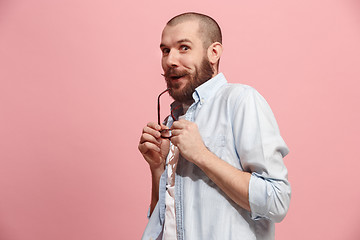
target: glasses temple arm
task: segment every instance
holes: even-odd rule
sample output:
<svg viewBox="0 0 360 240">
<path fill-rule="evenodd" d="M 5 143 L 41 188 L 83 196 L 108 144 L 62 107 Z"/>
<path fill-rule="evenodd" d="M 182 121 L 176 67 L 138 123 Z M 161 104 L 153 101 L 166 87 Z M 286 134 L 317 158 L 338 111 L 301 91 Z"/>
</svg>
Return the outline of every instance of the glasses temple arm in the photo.
<svg viewBox="0 0 360 240">
<path fill-rule="evenodd" d="M 171 88 L 167 88 L 167 89 L 160 93 L 157 100 L 158 101 L 157 104 L 158 120 L 158 124 L 160 125 L 160 99 L 161 95 L 165 94 L 164 93 L 169 91 L 170 89 Z"/>
</svg>

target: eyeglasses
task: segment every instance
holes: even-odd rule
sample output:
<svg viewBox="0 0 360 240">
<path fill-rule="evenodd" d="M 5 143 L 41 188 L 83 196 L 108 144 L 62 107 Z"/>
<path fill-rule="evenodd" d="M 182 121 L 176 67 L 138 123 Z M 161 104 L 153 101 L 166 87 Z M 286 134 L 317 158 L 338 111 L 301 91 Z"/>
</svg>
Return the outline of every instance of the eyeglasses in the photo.
<svg viewBox="0 0 360 240">
<path fill-rule="evenodd" d="M 157 110 L 158 120 L 158 124 L 161 125 L 160 114 L 160 98 L 162 95 L 170 90 L 170 87 L 159 94 L 157 101 Z M 169 129 L 162 129 L 164 130 L 160 130 L 161 136 L 161 137 L 166 139 L 170 139 L 172 135 L 171 134 L 171 130 Z M 171 110 L 171 116 L 175 122 L 178 119 L 174 116 L 173 111 L 175 110 L 182 105 L 179 105 L 179 106 Z"/>
</svg>

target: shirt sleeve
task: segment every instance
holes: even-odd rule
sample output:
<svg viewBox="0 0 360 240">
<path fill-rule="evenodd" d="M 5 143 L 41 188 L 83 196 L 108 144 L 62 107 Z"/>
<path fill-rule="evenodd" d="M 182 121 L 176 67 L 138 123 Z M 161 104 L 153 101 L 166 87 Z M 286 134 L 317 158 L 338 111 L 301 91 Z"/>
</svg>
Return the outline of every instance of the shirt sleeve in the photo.
<svg viewBox="0 0 360 240">
<path fill-rule="evenodd" d="M 141 239 L 143 240 L 154 239 L 162 239 L 162 232 L 165 216 L 165 196 L 166 188 L 165 186 L 166 182 L 167 170 L 165 170 L 162 174 L 160 178 L 159 189 L 159 199 L 151 215 L 150 214 L 150 208 L 149 206 L 147 217 L 148 215 L 148 223 L 144 231 L 143 235 Z"/>
<path fill-rule="evenodd" d="M 143 240 L 156 239 L 161 239 L 162 233 L 162 224 L 160 219 L 159 204 L 157 204 L 153 211 L 152 215 L 147 217 L 150 219 L 145 229 L 141 239 Z M 148 215 L 150 214 L 148 211 Z"/>
<path fill-rule="evenodd" d="M 237 154 L 240 159 L 240 163 L 244 171 L 252 173 L 249 185 L 249 200 L 251 211 L 251 216 L 253 219 L 266 218 L 275 222 L 280 222 L 285 216 L 288 210 L 291 196 L 291 188 L 287 177 L 288 173 L 283 161 L 283 157 L 288 154 L 288 148 L 280 135 L 278 126 L 274 116 L 266 100 L 254 89 L 249 87 L 238 101 L 233 120 L 233 128 Z"/>
</svg>

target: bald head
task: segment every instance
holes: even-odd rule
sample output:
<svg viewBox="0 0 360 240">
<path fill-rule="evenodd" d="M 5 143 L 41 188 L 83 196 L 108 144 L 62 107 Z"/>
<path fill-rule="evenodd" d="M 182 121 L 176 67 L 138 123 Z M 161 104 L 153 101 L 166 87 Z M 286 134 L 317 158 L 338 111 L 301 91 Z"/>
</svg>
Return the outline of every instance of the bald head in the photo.
<svg viewBox="0 0 360 240">
<path fill-rule="evenodd" d="M 199 25 L 199 34 L 202 40 L 204 48 L 207 49 L 212 43 L 217 42 L 222 43 L 222 37 L 221 30 L 219 26 L 215 20 L 208 16 L 203 14 L 191 12 L 187 13 L 184 13 L 176 16 L 169 20 L 167 24 L 168 26 L 172 26 L 188 21 L 198 21 Z"/>
</svg>

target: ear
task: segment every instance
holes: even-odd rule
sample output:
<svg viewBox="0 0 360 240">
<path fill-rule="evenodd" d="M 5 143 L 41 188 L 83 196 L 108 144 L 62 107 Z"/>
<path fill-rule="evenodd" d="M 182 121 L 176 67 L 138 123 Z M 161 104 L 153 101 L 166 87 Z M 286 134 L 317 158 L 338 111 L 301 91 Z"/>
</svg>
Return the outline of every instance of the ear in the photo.
<svg viewBox="0 0 360 240">
<path fill-rule="evenodd" d="M 208 48 L 207 52 L 208 58 L 211 64 L 214 65 L 218 62 L 222 54 L 223 48 L 222 44 L 218 42 L 213 42 Z"/>
</svg>

